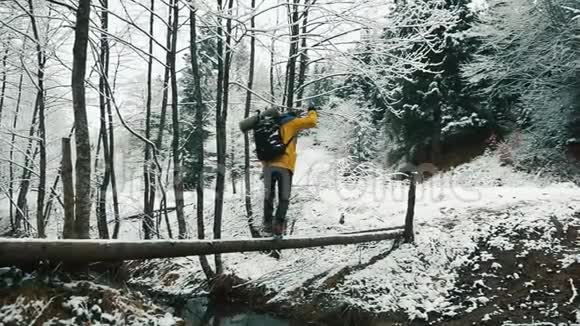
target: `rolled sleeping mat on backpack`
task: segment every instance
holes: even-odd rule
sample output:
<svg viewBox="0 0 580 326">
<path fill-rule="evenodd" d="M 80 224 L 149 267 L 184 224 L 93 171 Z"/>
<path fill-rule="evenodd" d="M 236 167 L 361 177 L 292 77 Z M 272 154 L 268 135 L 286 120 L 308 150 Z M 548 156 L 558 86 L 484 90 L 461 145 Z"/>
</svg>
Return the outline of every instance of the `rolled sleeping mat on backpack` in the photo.
<svg viewBox="0 0 580 326">
<path fill-rule="evenodd" d="M 259 120 L 259 116 L 257 114 L 240 121 L 239 123 L 239 127 L 241 131 L 245 133 L 255 128 Z"/>
<path fill-rule="evenodd" d="M 242 132 L 247 132 L 255 128 L 261 118 L 269 117 L 278 118 L 280 115 L 279 109 L 274 108 L 263 111 L 259 114 L 254 115 L 247 118 L 239 122 L 239 127 Z"/>
<path fill-rule="evenodd" d="M 260 115 L 262 118 L 270 116 L 269 117 L 277 118 L 280 116 L 280 112 L 279 109 L 275 108 L 271 108 L 271 109 L 266 110 L 262 112 L 261 113 Z"/>
</svg>

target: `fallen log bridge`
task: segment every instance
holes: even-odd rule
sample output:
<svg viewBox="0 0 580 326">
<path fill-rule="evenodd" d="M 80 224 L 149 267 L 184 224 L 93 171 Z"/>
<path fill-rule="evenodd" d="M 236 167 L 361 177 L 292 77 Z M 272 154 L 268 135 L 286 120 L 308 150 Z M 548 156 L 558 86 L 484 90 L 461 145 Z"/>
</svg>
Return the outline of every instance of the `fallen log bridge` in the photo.
<svg viewBox="0 0 580 326">
<path fill-rule="evenodd" d="M 141 260 L 145 259 L 177 257 L 226 253 L 290 249 L 352 244 L 397 239 L 403 237 L 403 226 L 399 229 L 355 234 L 344 234 L 316 237 L 290 237 L 282 239 L 261 238 L 255 239 L 199 240 L 158 240 L 136 241 L 108 240 L 65 240 L 0 238 L 0 266 L 7 266 L 32 263 L 43 260 L 77 263 L 104 261 Z"/>
</svg>

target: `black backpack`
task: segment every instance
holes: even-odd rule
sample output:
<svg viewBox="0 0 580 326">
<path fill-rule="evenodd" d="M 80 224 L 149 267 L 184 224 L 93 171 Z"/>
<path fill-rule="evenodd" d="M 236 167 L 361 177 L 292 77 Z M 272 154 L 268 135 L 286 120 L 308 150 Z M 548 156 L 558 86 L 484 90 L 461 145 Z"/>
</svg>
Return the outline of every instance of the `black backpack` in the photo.
<svg viewBox="0 0 580 326">
<path fill-rule="evenodd" d="M 281 126 L 277 118 L 268 116 L 264 117 L 261 117 L 257 125 L 254 130 L 254 137 L 257 156 L 260 161 L 271 161 L 283 155 L 284 154 L 289 143 L 291 143 L 294 138 L 293 136 L 287 144 L 283 143 L 280 131 Z"/>
</svg>

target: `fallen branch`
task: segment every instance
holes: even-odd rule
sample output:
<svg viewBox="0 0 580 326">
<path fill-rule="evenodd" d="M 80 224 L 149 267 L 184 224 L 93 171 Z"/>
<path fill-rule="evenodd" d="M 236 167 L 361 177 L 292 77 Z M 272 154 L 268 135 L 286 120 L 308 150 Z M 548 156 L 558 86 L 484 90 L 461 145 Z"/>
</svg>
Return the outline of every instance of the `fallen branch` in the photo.
<svg viewBox="0 0 580 326">
<path fill-rule="evenodd" d="M 343 232 L 339 234 L 347 235 L 351 235 L 368 233 L 377 232 L 387 231 L 398 230 L 403 230 L 404 228 L 404 226 L 398 226 L 394 227 L 391 227 L 375 229 L 367 230 L 355 231 L 347 232 Z"/>
<path fill-rule="evenodd" d="M 402 236 L 403 230 L 398 230 L 351 235 L 334 235 L 318 237 L 292 237 L 276 240 L 265 238 L 258 239 L 202 240 L 159 240 L 137 241 L 102 240 L 57 240 L 35 239 L 12 239 L 6 238 L 0 239 L 0 266 L 8 266 L 26 263 L 32 263 L 42 260 L 77 262 L 133 260 L 190 256 L 240 252 L 290 249 L 352 244 L 396 239 Z"/>
<path fill-rule="evenodd" d="M 143 212 L 128 216 L 123 218 L 123 220 L 140 219 L 145 214 Z M 171 212 L 176 210 L 176 207 L 170 207 L 166 208 L 167 212 Z M 158 209 L 153 211 L 152 213 L 155 214 L 164 211 L 163 207 L 162 209 Z M 190 204 L 184 205 L 184 208 L 189 206 L 193 206 L 194 204 L 192 203 Z M 112 222 L 108 222 L 110 223 L 114 222 L 113 220 Z"/>
<path fill-rule="evenodd" d="M 569 280 L 571 287 L 572 292 L 572 296 L 568 302 L 568 304 L 572 304 L 576 298 L 578 294 L 577 295 L 577 291 L 574 285 L 573 279 L 571 277 Z"/>
<path fill-rule="evenodd" d="M 144 215 L 144 213 L 140 212 L 142 213 L 139 213 L 125 217 L 122 219 L 124 220 L 141 219 Z M 168 213 L 173 211 L 177 208 L 175 207 L 168 207 L 167 210 Z M 151 212 L 154 214 L 158 213 L 163 211 L 163 209 L 158 209 Z M 109 223 L 115 222 L 113 221 L 109 221 Z"/>
<path fill-rule="evenodd" d="M 58 295 L 53 297 L 48 301 L 48 302 L 42 309 L 36 317 L 29 325 L 37 325 L 37 323 L 47 310 L 52 304 L 57 297 L 61 297 L 63 295 Z"/>
</svg>

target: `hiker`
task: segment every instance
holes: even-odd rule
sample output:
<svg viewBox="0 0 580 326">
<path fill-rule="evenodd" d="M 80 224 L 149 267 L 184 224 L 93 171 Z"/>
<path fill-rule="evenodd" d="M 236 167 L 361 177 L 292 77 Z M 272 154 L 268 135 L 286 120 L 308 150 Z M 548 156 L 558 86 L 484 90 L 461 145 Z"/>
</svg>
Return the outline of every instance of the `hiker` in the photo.
<svg viewBox="0 0 580 326">
<path fill-rule="evenodd" d="M 286 226 L 286 216 L 290 201 L 292 182 L 296 161 L 296 154 L 297 136 L 299 131 L 315 127 L 317 123 L 318 116 L 314 105 L 309 104 L 307 110 L 308 112 L 306 116 L 300 117 L 297 111 L 292 111 L 282 114 L 278 118 L 279 132 L 281 140 L 285 148 L 283 154 L 269 160 L 262 160 L 263 169 L 264 191 L 264 206 L 263 227 L 266 234 L 273 234 L 275 238 L 280 238 L 284 235 Z M 274 208 L 274 199 L 277 192 L 278 196 L 278 206 L 276 210 L 275 216 L 273 216 Z"/>
</svg>

